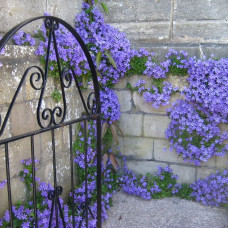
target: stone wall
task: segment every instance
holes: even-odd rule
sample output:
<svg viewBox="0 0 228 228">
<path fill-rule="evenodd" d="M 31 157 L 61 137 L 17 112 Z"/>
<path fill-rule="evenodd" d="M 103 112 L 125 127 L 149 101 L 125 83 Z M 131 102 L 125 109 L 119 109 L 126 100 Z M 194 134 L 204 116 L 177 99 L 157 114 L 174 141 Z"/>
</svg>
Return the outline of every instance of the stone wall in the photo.
<svg viewBox="0 0 228 228">
<path fill-rule="evenodd" d="M 20 22 L 33 17 L 43 16 L 45 12 L 53 16 L 59 17 L 72 25 L 74 24 L 75 15 L 81 12 L 82 0 L 38 0 L 40 1 L 34 0 L 21 0 L 17 1 L 13 0 L 0 0 L 0 18 L 1 22 L 0 29 L 0 33 L 5 33 Z M 39 28 L 40 23 L 31 25 L 33 26 L 27 29 L 30 31 Z"/>
<path fill-rule="evenodd" d="M 27 68 L 34 65 L 39 66 L 40 62 L 39 58 L 34 55 L 35 48 L 31 47 L 10 45 L 6 47 L 5 55 L 0 55 L 0 62 L 4 63 L 0 70 L 0 113 L 3 121 L 17 87 L 24 73 Z M 7 138 L 15 136 L 40 129 L 37 122 L 36 111 L 40 94 L 40 90 L 35 90 L 31 87 L 30 80 L 31 71 L 28 75 L 17 98 L 5 130 L 3 135 L 1 136 L 1 140 Z M 10 169 L 13 203 L 25 199 L 25 186 L 20 180 L 19 173 L 23 168 L 20 160 L 31 158 L 31 145 L 30 138 L 26 138 L 10 143 L 9 144 L 9 151 Z M 68 126 L 54 130 L 55 138 L 56 160 L 57 168 L 57 178 L 58 184 L 64 187 L 63 197 L 68 195 L 70 187 L 70 155 L 69 128 Z M 35 154 L 35 158 L 41 161 L 37 166 L 36 174 L 42 182 L 53 183 L 53 165 L 52 138 L 51 131 L 40 134 L 34 135 Z M 74 82 L 70 89 L 66 89 L 66 97 L 67 107 L 66 120 L 72 120 L 78 118 L 84 110 L 78 93 L 74 87 Z M 52 78 L 48 78 L 46 89 L 44 95 L 44 99 L 42 103 L 42 110 L 46 107 L 54 108 L 56 105 L 51 96 L 55 86 Z M 5 154 L 5 150 L 4 146 L 0 146 L 0 182 L 6 179 Z M 0 189 L 1 200 L 0 201 L 0 216 L 7 207 L 8 201 L 7 192 L 7 188 Z M 75 131 L 75 127 L 73 124 L 73 135 Z M 84 93 L 86 99 L 88 93 Z M 58 105 L 62 106 L 61 101 Z"/>
<path fill-rule="evenodd" d="M 121 108 L 121 117 L 119 123 L 120 128 L 123 132 L 124 136 L 119 139 L 120 143 L 119 145 L 121 153 L 127 157 L 127 162 L 128 168 L 140 174 L 153 173 L 157 170 L 157 166 L 166 167 L 167 165 L 171 167 L 174 173 L 179 176 L 179 182 L 184 183 L 191 183 L 200 178 L 204 178 L 218 169 L 227 168 L 228 158 L 228 153 L 223 157 L 212 157 L 208 162 L 203 163 L 201 167 L 196 167 L 185 162 L 183 160 L 175 151 L 170 151 L 169 141 L 165 138 L 165 132 L 170 122 L 170 120 L 167 115 L 166 110 L 172 103 L 181 98 L 181 96 L 177 94 L 172 96 L 169 105 L 157 109 L 152 107 L 150 103 L 145 103 L 142 96 L 136 92 L 132 92 L 125 87 L 128 82 L 133 86 L 140 79 L 145 80 L 149 86 L 149 80 L 147 76 L 136 76 L 127 77 L 121 80 L 115 87 L 115 91 L 118 96 Z M 181 89 L 186 83 L 186 77 L 181 77 L 173 76 L 169 80 L 176 86 L 180 86 Z M 222 130 L 228 131 L 228 125 L 224 124 L 220 126 Z"/>
<path fill-rule="evenodd" d="M 213 52 L 216 57 L 227 57 L 228 45 L 228 0 L 218 0 L 216 1 L 210 0 L 133 0 L 126 1 L 120 0 L 104 0 L 110 9 L 110 14 L 105 17 L 107 22 L 125 32 L 128 37 L 136 48 L 145 48 L 159 54 L 159 58 L 163 58 L 169 48 L 174 48 L 178 50 L 183 49 L 187 51 L 192 56 L 202 57 L 204 55 L 210 56 Z"/>
</svg>

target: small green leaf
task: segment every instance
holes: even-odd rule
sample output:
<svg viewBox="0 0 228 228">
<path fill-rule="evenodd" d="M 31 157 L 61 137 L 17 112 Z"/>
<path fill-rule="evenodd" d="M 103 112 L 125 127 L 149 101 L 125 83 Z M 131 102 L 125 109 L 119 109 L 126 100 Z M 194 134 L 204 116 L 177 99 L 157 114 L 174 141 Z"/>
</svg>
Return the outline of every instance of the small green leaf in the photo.
<svg viewBox="0 0 228 228">
<path fill-rule="evenodd" d="M 96 62 L 97 68 L 98 69 L 100 64 L 102 53 L 100 50 L 97 54 L 96 58 Z"/>
<path fill-rule="evenodd" d="M 110 51 L 106 50 L 104 53 L 107 57 L 112 65 L 113 65 L 116 70 L 117 68 L 115 61 L 112 57 Z"/>
<path fill-rule="evenodd" d="M 100 3 L 100 4 L 102 7 L 105 13 L 108 14 L 109 12 L 109 10 L 106 4 L 104 3 Z"/>
<path fill-rule="evenodd" d="M 132 87 L 130 83 L 127 83 L 126 86 L 127 89 L 132 89 Z"/>
<path fill-rule="evenodd" d="M 98 3 L 98 0 L 94 0 L 95 5 L 99 4 Z"/>
</svg>

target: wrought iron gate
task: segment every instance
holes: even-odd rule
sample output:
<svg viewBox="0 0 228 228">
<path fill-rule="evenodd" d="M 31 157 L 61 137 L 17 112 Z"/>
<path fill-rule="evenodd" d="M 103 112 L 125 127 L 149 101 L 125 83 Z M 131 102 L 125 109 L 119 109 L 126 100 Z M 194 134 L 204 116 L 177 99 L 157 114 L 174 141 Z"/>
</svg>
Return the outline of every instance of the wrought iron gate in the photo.
<svg viewBox="0 0 228 228">
<path fill-rule="evenodd" d="M 55 227 L 66 227 L 64 217 L 59 198 L 64 187 L 58 185 L 55 143 L 56 145 L 55 133 L 56 129 L 68 127 L 70 148 L 70 176 L 72 200 L 72 227 L 81 227 L 83 220 L 86 227 L 88 227 L 88 214 L 91 213 L 90 205 L 90 200 L 88 196 L 87 181 L 87 144 L 86 142 L 84 147 L 85 177 L 85 202 L 81 205 L 74 205 L 74 197 L 75 171 L 73 162 L 74 158 L 72 125 L 76 123 L 83 123 L 86 127 L 86 123 L 91 120 L 95 121 L 96 125 L 96 148 L 97 170 L 96 186 L 97 190 L 97 214 L 96 212 L 97 221 L 96 226 L 101 228 L 101 137 L 100 114 L 100 106 L 99 87 L 95 69 L 91 56 L 84 43 L 73 27 L 64 21 L 58 18 L 50 16 L 44 16 L 30 19 L 19 24 L 9 31 L 0 41 L 0 52 L 8 42 L 20 29 L 34 21 L 43 20 L 47 30 L 48 40 L 44 69 L 38 66 L 32 66 L 28 67 L 22 76 L 5 116 L 1 115 L 0 124 L 0 137 L 6 128 L 12 110 L 16 100 L 23 86 L 25 79 L 29 77 L 31 88 L 40 93 L 38 103 L 36 110 L 36 118 L 40 129 L 0 140 L 0 145 L 4 145 L 8 199 L 8 207 L 10 218 L 10 227 L 16 227 L 13 223 L 13 214 L 12 191 L 10 171 L 12 167 L 10 165 L 9 147 L 10 143 L 26 138 L 30 138 L 31 146 L 32 180 L 33 186 L 32 196 L 33 202 L 33 211 L 34 217 L 32 223 L 32 227 L 38 227 L 38 221 L 36 195 L 37 194 L 36 183 L 35 153 L 36 149 L 34 141 L 34 137 L 45 132 L 51 132 L 51 147 L 53 166 L 54 188 L 48 192 L 48 198 L 52 203 L 50 215 L 48 223 L 48 227 L 53 227 L 52 220 L 55 219 Z M 78 44 L 82 49 L 86 57 L 92 75 L 93 91 L 88 96 L 86 101 L 80 88 L 79 81 L 74 69 L 71 67 L 63 67 L 59 58 L 58 47 L 55 34 L 58 30 L 60 25 L 67 29 L 73 36 Z M 59 77 L 61 86 L 62 100 L 62 107 L 56 104 L 54 108 L 43 106 L 44 93 L 46 89 L 49 64 L 50 48 L 52 44 L 55 52 Z M 85 114 L 79 118 L 71 120 L 66 120 L 67 104 L 65 94 L 65 90 L 71 86 L 73 81 L 80 96 L 81 104 Z M 74 216 L 78 207 L 83 207 L 82 218 L 80 222 L 75 221 Z M 87 142 L 86 132 L 84 136 L 84 141 Z M 36 82 L 40 82 L 38 87 Z"/>
</svg>

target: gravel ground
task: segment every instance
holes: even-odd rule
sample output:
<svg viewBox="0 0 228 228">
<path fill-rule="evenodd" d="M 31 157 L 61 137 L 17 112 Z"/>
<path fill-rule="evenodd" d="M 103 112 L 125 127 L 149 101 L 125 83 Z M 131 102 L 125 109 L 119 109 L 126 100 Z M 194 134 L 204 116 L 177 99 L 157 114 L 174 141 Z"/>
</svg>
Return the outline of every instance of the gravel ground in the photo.
<svg viewBox="0 0 228 228">
<path fill-rule="evenodd" d="M 175 197 L 156 200 L 156 199 L 147 201 L 140 198 L 128 195 L 121 192 L 119 192 L 113 196 L 113 207 L 108 210 L 108 220 L 103 223 L 102 228 L 163 228 L 228 228 L 228 208 L 215 208 L 204 206 L 199 203 L 191 201 L 180 199 Z"/>
</svg>

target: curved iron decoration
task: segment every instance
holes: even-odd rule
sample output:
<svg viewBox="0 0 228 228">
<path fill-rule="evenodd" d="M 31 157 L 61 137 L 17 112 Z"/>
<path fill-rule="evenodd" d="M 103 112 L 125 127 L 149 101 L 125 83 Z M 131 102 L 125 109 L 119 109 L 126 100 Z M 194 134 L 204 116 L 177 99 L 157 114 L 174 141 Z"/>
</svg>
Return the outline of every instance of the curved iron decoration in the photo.
<svg viewBox="0 0 228 228">
<path fill-rule="evenodd" d="M 36 66 L 32 66 L 28 68 L 25 72 L 10 104 L 9 108 L 3 122 L 0 114 L 0 137 L 3 133 L 7 123 L 13 106 L 21 88 L 25 79 L 28 75 L 31 69 L 35 69 L 38 70 L 30 75 L 30 84 L 33 89 L 41 91 L 39 100 L 37 108 L 37 121 L 40 127 L 43 128 L 59 124 L 64 122 L 66 114 L 66 106 L 65 88 L 69 88 L 72 83 L 72 75 L 74 79 L 79 92 L 82 103 L 86 113 L 90 116 L 100 113 L 100 105 L 99 86 L 96 73 L 95 67 L 89 52 L 83 41 L 73 27 L 61 19 L 56 17 L 50 16 L 42 16 L 27 20 L 19 24 L 10 30 L 0 41 L 0 52 L 7 43 L 15 34 L 15 33 L 28 24 L 32 22 L 37 20 L 44 19 L 44 23 L 45 27 L 49 30 L 48 40 L 48 44 L 46 58 L 45 67 L 44 72 L 40 67 Z M 75 38 L 78 43 L 81 47 L 85 55 L 89 65 L 92 74 L 92 78 L 94 87 L 94 92 L 90 94 L 88 98 L 86 103 L 83 97 L 76 74 L 72 68 L 64 68 L 61 72 L 61 67 L 55 34 L 55 31 L 59 29 L 60 24 L 64 26 Z M 57 61 L 58 71 L 60 79 L 61 88 L 63 104 L 63 108 L 58 106 L 53 109 L 47 108 L 41 111 L 42 101 L 43 103 L 43 97 L 47 81 L 48 67 L 49 62 L 50 48 L 52 43 L 53 43 Z M 42 85 L 37 86 L 38 82 Z"/>
</svg>

